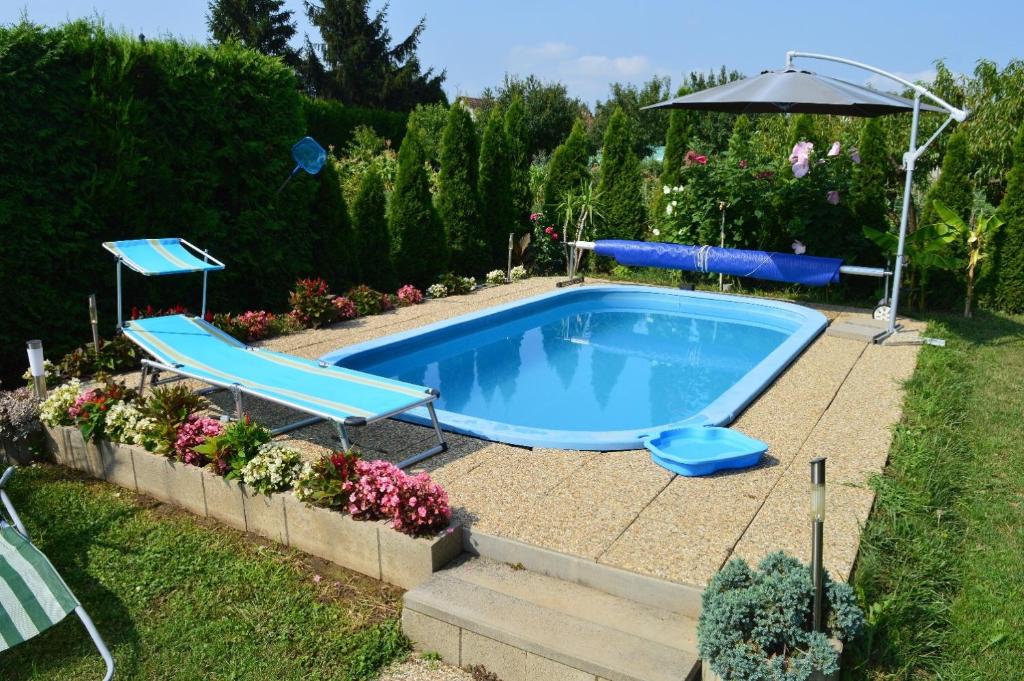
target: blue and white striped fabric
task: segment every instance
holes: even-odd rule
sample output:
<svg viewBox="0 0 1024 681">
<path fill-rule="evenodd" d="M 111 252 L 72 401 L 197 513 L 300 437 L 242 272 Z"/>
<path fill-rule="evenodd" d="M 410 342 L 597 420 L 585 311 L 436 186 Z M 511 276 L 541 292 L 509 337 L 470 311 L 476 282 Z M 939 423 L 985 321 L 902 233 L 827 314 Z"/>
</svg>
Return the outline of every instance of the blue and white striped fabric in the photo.
<svg viewBox="0 0 1024 681">
<path fill-rule="evenodd" d="M 427 388 L 332 365 L 322 366 L 316 361 L 262 349 L 250 349 L 224 332 L 201 320 L 183 315 L 173 315 L 131 321 L 124 326 L 125 335 L 160 362 L 173 367 L 176 372 L 216 385 L 229 387 L 237 383 L 246 393 L 290 406 L 301 411 L 342 422 L 348 417 L 360 417 L 371 421 L 396 414 L 432 401 L 435 397 Z"/>
<path fill-rule="evenodd" d="M 104 242 L 103 247 L 118 256 L 129 268 L 147 276 L 155 276 L 217 270 L 225 269 L 223 265 L 204 261 L 185 248 L 180 238 L 165 238 L 161 239 L 144 239 Z"/>
<path fill-rule="evenodd" d="M 61 621 L 78 607 L 79 603 L 47 558 L 11 525 L 0 520 L 0 652 L 35 636 Z"/>
</svg>

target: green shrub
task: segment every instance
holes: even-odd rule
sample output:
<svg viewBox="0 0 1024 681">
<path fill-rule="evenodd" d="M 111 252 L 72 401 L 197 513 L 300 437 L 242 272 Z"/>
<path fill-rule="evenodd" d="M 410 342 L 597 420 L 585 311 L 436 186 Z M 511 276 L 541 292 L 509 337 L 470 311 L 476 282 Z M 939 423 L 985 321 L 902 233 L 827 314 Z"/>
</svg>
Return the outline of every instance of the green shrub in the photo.
<svg viewBox="0 0 1024 681">
<path fill-rule="evenodd" d="M 357 259 L 361 262 L 365 263 L 363 281 L 372 286 L 382 289 L 393 289 L 396 284 L 396 277 L 390 251 L 390 238 L 387 221 L 385 188 L 380 174 L 372 167 L 363 177 L 359 192 L 353 205 L 353 221 L 355 233 Z"/>
<path fill-rule="evenodd" d="M 485 263 L 485 245 L 483 236 L 478 188 L 479 158 L 477 135 L 474 122 L 468 110 L 457 102 L 450 109 L 442 143 L 436 202 L 438 212 L 446 232 L 450 254 L 449 259 L 450 265 L 460 271 L 477 272 Z"/>
<path fill-rule="evenodd" d="M 508 152 L 509 145 L 504 128 L 504 119 L 495 112 L 489 117 L 482 136 L 480 157 L 479 192 L 481 204 L 483 234 L 489 266 L 503 262 L 507 252 L 508 234 L 517 231 L 516 211 L 513 204 L 511 159 Z"/>
<path fill-rule="evenodd" d="M 307 132 L 295 74 L 277 59 L 231 44 L 216 47 L 166 40 L 138 41 L 88 21 L 78 21 L 50 29 L 24 22 L 0 28 L 0 46 L 4 75 L 0 80 L 0 159 L 0 228 L 6 246 L 0 257 L 0 277 L 5 289 L 20 293 L 7 299 L 7 320 L 0 332 L 0 378 L 14 379 L 23 361 L 23 339 L 42 337 L 50 354 L 68 352 L 88 333 L 87 294 L 97 293 L 101 324 L 109 330 L 115 318 L 113 260 L 99 247 L 102 241 L 146 237 L 182 236 L 227 262 L 227 270 L 210 275 L 209 302 L 211 309 L 264 308 L 266 291 L 285 290 L 297 277 L 311 272 L 320 229 L 312 204 L 317 180 L 304 175 L 295 178 L 275 199 L 274 190 L 293 168 L 289 147 Z M 198 276 L 148 279 L 127 272 L 126 307 L 138 302 L 198 301 Z"/>
<path fill-rule="evenodd" d="M 516 94 L 511 100 L 504 117 L 504 129 L 507 146 L 510 180 L 510 190 L 513 214 L 519 233 L 530 227 L 529 216 L 533 207 L 533 194 L 530 181 L 531 165 L 529 131 L 525 117 L 526 113 L 522 97 Z"/>
<path fill-rule="evenodd" d="M 781 552 L 767 555 L 753 571 L 743 559 L 734 559 L 712 578 L 702 597 L 702 609 L 698 624 L 698 652 L 725 681 L 804 681 L 815 670 L 827 675 L 838 670 L 838 655 L 829 642 L 830 637 L 847 643 L 859 635 L 865 621 L 849 584 L 834 582 L 825 574 L 826 603 L 824 608 L 825 630 L 819 633 L 812 632 L 813 584 L 809 568 Z"/>
<path fill-rule="evenodd" d="M 209 437 L 200 445 L 196 446 L 194 450 L 210 459 L 212 467 L 219 474 L 233 479 L 239 477 L 244 466 L 257 455 L 261 446 L 272 440 L 272 433 L 267 427 L 255 421 L 246 415 L 244 419 L 233 421 L 226 426 L 220 435 Z"/>
<path fill-rule="evenodd" d="M 628 132 L 626 116 L 621 109 L 616 109 L 608 124 L 604 139 L 601 164 L 601 177 L 598 190 L 600 196 L 602 216 L 597 220 L 597 239 L 620 239 L 633 240 L 641 238 L 645 229 L 646 217 L 639 161 L 633 150 L 633 145 Z"/>
<path fill-rule="evenodd" d="M 993 270 L 996 281 L 996 304 L 1008 312 L 1024 312 L 1024 124 L 1017 133 L 1013 151 L 1013 166 L 1007 176 L 1007 189 L 999 209 L 999 214 L 1005 223 L 998 238 Z"/>
<path fill-rule="evenodd" d="M 376 134 L 390 142 L 392 146 L 397 148 L 404 138 L 408 117 L 407 113 L 344 105 L 336 100 L 302 97 L 302 105 L 307 127 L 307 134 L 315 139 L 325 148 L 329 146 L 337 150 L 345 149 L 353 139 L 357 128 L 361 126 L 366 126 L 374 130 Z"/>
<path fill-rule="evenodd" d="M 297 281 L 289 296 L 292 316 L 306 328 L 318 328 L 336 320 L 336 309 L 333 303 L 333 297 L 326 282 L 320 278 L 314 279 L 301 279 Z"/>
<path fill-rule="evenodd" d="M 355 305 L 358 316 L 365 316 L 379 314 L 384 311 L 393 307 L 388 295 L 375 290 L 363 284 L 348 291 L 346 296 Z"/>
<path fill-rule="evenodd" d="M 669 126 L 667 134 L 660 181 L 664 185 L 675 186 L 679 181 L 679 174 L 683 166 L 685 153 L 689 150 L 691 131 L 690 118 L 692 114 L 686 110 L 677 109 L 672 111 L 669 120 Z"/>
<path fill-rule="evenodd" d="M 544 190 L 544 206 L 554 215 L 567 192 L 577 190 L 581 185 L 590 182 L 590 176 L 585 129 L 581 120 L 577 120 L 569 136 L 554 152 L 548 167 Z"/>
<path fill-rule="evenodd" d="M 415 128 L 409 128 L 399 151 L 399 165 L 394 191 L 391 196 L 388 217 L 389 230 L 392 241 L 392 258 L 399 278 L 423 288 L 448 268 L 448 248 L 443 227 L 433 205 L 423 151 Z"/>
<path fill-rule="evenodd" d="M 471 277 L 461 277 L 449 271 L 439 279 L 438 283 L 445 287 L 448 295 L 462 295 L 471 292 L 475 286 L 475 280 Z"/>
</svg>

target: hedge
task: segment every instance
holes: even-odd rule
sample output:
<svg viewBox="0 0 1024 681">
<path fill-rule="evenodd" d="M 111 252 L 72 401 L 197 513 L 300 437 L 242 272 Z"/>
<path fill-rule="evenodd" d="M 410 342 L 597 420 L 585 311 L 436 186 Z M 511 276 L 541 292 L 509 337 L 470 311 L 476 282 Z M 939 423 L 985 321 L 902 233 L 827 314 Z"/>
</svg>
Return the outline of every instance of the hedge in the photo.
<svg viewBox="0 0 1024 681">
<path fill-rule="evenodd" d="M 348 106 L 334 100 L 313 99 L 303 96 L 302 103 L 307 125 L 308 133 L 325 147 L 332 146 L 337 153 L 345 149 L 353 138 L 354 130 L 360 126 L 369 126 L 381 137 L 390 141 L 393 149 L 399 148 L 404 137 L 408 118 L 408 113 Z"/>
<path fill-rule="evenodd" d="M 88 337 L 87 295 L 98 293 L 102 334 L 109 337 L 115 324 L 114 261 L 100 246 L 103 241 L 128 238 L 179 236 L 206 247 L 227 263 L 227 269 L 210 276 L 210 307 L 214 310 L 285 306 L 284 294 L 298 276 L 318 274 L 331 280 L 340 273 L 317 271 L 313 253 L 332 242 L 315 196 L 324 178 L 299 175 L 276 197 L 275 191 L 292 168 L 289 147 L 307 132 L 295 75 L 278 60 L 232 45 L 215 47 L 160 40 L 141 42 L 86 20 L 48 28 L 25 22 L 0 28 L 0 129 L 0 226 L 6 247 L 0 251 L 0 278 L 4 283 L 5 322 L 0 328 L 0 375 L 7 385 L 25 368 L 24 340 L 42 337 L 50 357 L 58 356 Z M 125 274 L 126 304 L 198 305 L 201 279 L 197 276 L 147 279 L 131 273 Z"/>
</svg>

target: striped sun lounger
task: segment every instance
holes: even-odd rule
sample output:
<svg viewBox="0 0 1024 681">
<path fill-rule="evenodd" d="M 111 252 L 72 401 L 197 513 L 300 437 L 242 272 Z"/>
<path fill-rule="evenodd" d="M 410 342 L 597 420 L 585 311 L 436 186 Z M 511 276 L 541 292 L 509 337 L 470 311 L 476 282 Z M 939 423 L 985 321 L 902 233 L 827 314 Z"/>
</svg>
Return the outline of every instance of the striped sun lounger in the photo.
<svg viewBox="0 0 1024 681">
<path fill-rule="evenodd" d="M 434 428 L 437 444 L 398 464 L 403 467 L 447 450 L 433 405 L 439 394 L 431 389 L 265 349 L 249 347 L 203 320 L 181 314 L 128 321 L 123 326 L 124 334 L 154 359 L 143 361 L 142 387 L 150 370 L 166 371 L 232 390 L 238 418 L 243 418 L 242 395 L 249 395 L 289 407 L 314 416 L 275 430 L 280 433 L 324 419 L 333 422 L 346 451 L 351 447 L 346 427 L 364 425 L 418 408 L 426 407 Z"/>
<path fill-rule="evenodd" d="M 46 556 L 30 542 L 28 535 L 4 488 L 16 469 L 10 466 L 0 478 L 0 498 L 8 518 L 0 518 L 0 653 L 32 638 L 60 622 L 72 612 L 77 614 L 96 645 L 107 666 L 106 681 L 112 677 L 115 668 L 112 656 L 89 616 Z"/>
</svg>

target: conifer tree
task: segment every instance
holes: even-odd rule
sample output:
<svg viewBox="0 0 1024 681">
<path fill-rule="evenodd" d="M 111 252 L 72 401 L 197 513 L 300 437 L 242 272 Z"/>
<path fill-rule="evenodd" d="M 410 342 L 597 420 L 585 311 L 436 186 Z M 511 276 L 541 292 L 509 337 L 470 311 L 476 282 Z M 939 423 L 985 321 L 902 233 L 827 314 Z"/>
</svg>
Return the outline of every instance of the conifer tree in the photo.
<svg viewBox="0 0 1024 681">
<path fill-rule="evenodd" d="M 358 193 L 354 201 L 352 213 L 355 243 L 355 250 L 358 260 L 362 265 L 362 282 L 383 291 L 393 290 L 397 284 L 390 251 L 391 241 L 387 225 L 385 187 L 382 179 L 376 168 L 372 167 L 363 176 Z"/>
<path fill-rule="evenodd" d="M 753 132 L 753 127 L 750 120 L 747 116 L 741 114 L 734 120 L 733 131 L 728 143 L 727 153 L 731 161 L 737 162 L 742 160 L 749 161 L 751 153 L 751 140 Z"/>
<path fill-rule="evenodd" d="M 570 134 L 562 144 L 557 147 L 550 160 L 544 190 L 544 198 L 545 210 L 553 216 L 564 196 L 567 192 L 576 190 L 582 185 L 590 182 L 590 176 L 585 129 L 581 120 L 577 119 Z"/>
<path fill-rule="evenodd" d="M 285 0 L 211 0 L 208 5 L 207 25 L 214 43 L 236 41 L 249 48 L 270 56 L 277 56 L 293 67 L 298 64 L 298 53 L 288 44 L 296 32 L 296 25 L 292 17 L 295 12 L 282 8 Z"/>
<path fill-rule="evenodd" d="M 805 141 L 813 143 L 816 151 L 820 151 L 820 147 L 813 118 L 807 114 L 798 114 L 792 117 L 790 124 L 790 147 L 801 141 Z"/>
<path fill-rule="evenodd" d="M 478 273 L 485 261 L 485 249 L 478 191 L 479 155 L 475 124 L 469 111 L 459 103 L 455 103 L 449 110 L 448 119 L 442 138 L 437 198 L 437 208 L 447 236 L 450 253 L 450 267 L 459 274 Z"/>
<path fill-rule="evenodd" d="M 529 228 L 529 218 L 533 205 L 533 200 L 530 184 L 530 168 L 531 160 L 529 154 L 530 143 L 529 132 L 526 121 L 526 112 L 522 97 L 518 95 L 514 95 L 504 117 L 504 130 L 506 139 L 510 178 L 510 196 L 515 224 L 520 229 Z"/>
<path fill-rule="evenodd" d="M 634 151 L 628 128 L 628 122 L 622 108 L 617 108 L 609 121 L 604 138 L 601 163 L 601 177 L 599 188 L 603 215 L 598 224 L 597 238 L 630 240 L 642 238 L 646 223 L 646 213 L 642 188 L 642 178 L 638 159 Z"/>
<path fill-rule="evenodd" d="M 426 161 L 417 129 L 408 128 L 399 150 L 397 175 L 388 213 L 388 224 L 392 242 L 391 249 L 394 266 L 401 280 L 423 288 L 433 282 L 448 269 L 448 251 L 445 233 L 432 201 L 430 183 L 425 166 Z"/>
<path fill-rule="evenodd" d="M 361 274 L 360 261 L 355 257 L 352 225 L 346 201 L 340 187 L 340 179 L 333 162 L 329 159 L 314 179 L 317 184 L 314 208 L 314 223 L 320 227 L 313 237 L 311 260 L 317 276 L 323 277 L 334 287 L 342 288 L 359 282 Z"/>
<path fill-rule="evenodd" d="M 679 183 L 680 173 L 684 163 L 685 154 L 688 150 L 692 131 L 689 112 L 681 109 L 675 109 L 670 115 L 660 180 L 662 185 L 675 186 Z"/>
<path fill-rule="evenodd" d="M 509 146 L 504 127 L 504 117 L 496 111 L 489 116 L 482 138 L 480 153 L 479 193 L 483 226 L 483 233 L 489 259 L 489 267 L 504 263 L 509 233 L 516 231 L 516 215 L 512 199 L 511 172 L 512 168 L 508 152 Z"/>
<path fill-rule="evenodd" d="M 862 129 L 858 146 L 860 162 L 853 167 L 849 200 L 849 206 L 854 220 L 857 233 L 865 227 L 883 231 L 887 229 L 886 179 L 888 163 L 884 132 L 879 118 L 868 118 Z"/>
<path fill-rule="evenodd" d="M 917 224 L 930 225 L 940 220 L 930 204 L 936 199 L 941 201 L 958 215 L 967 219 L 973 206 L 973 194 L 969 175 L 970 169 L 967 151 L 967 139 L 962 129 L 958 129 L 948 140 L 941 167 L 941 172 L 938 179 L 930 189 L 925 200 L 925 205 Z"/>
<path fill-rule="evenodd" d="M 1013 148 L 1013 165 L 1007 177 L 1007 189 L 999 208 L 999 214 L 1005 222 L 998 237 L 995 264 L 993 271 L 996 281 L 996 304 L 1006 311 L 1015 313 L 1024 312 L 1024 125 L 1022 125 L 1017 134 Z"/>
</svg>

